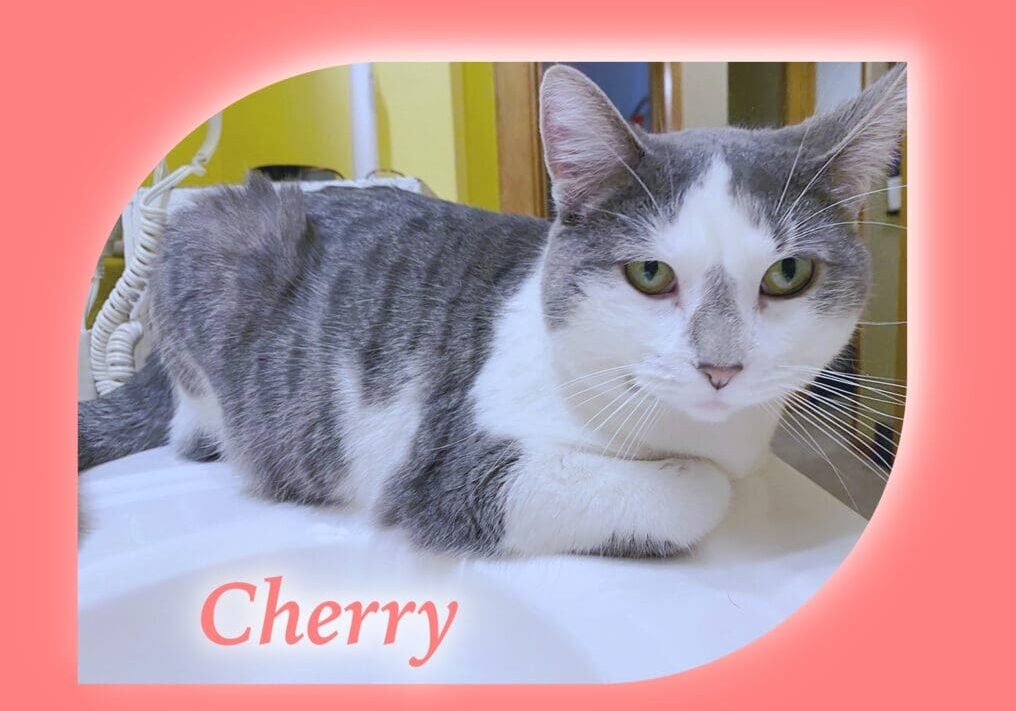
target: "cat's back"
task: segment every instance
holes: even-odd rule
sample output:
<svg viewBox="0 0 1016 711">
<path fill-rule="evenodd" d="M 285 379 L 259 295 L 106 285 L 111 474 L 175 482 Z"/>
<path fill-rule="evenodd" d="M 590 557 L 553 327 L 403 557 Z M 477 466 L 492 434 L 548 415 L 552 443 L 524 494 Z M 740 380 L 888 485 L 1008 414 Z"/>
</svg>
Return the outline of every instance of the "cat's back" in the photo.
<svg viewBox="0 0 1016 711">
<path fill-rule="evenodd" d="M 503 303 L 531 271 L 544 247 L 550 223 L 536 218 L 501 214 L 460 205 L 390 187 L 332 187 L 305 192 L 292 185 L 274 185 L 262 176 L 252 175 L 246 184 L 211 191 L 174 216 L 166 232 L 152 282 L 154 327 L 169 355 L 185 348 L 210 376 L 256 357 L 262 348 L 271 354 L 287 350 L 297 340 L 327 351 L 341 346 L 372 354 L 381 350 L 376 341 L 448 351 L 456 334 L 434 327 L 441 322 L 485 323 L 495 316 Z"/>
<path fill-rule="evenodd" d="M 495 263 L 500 259 L 523 258 L 543 247 L 549 226 L 547 221 L 531 217 L 502 214 L 454 203 L 393 187 L 378 186 L 369 188 L 331 187 L 307 193 L 303 197 L 307 218 L 317 237 L 327 244 L 327 249 L 338 251 L 355 259 L 372 250 L 374 260 L 387 256 L 420 258 L 440 252 L 457 254 L 460 260 L 484 258 L 487 263 Z"/>
</svg>

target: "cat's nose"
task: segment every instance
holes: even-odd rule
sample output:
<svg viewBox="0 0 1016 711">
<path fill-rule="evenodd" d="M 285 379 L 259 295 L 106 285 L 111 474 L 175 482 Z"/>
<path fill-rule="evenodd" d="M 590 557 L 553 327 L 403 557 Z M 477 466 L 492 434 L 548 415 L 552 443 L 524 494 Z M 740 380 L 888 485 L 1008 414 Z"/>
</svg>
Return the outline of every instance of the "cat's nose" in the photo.
<svg viewBox="0 0 1016 711">
<path fill-rule="evenodd" d="M 743 364 L 738 364 L 722 366 L 706 363 L 700 363 L 697 367 L 708 379 L 711 385 L 717 390 L 719 390 L 726 386 L 735 375 L 743 369 Z"/>
</svg>

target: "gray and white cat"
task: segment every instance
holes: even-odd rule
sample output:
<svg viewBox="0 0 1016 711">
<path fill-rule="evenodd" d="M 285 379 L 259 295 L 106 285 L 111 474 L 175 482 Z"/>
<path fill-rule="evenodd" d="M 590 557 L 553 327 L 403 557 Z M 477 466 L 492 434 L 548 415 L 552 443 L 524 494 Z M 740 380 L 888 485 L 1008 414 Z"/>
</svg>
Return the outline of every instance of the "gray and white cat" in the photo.
<svg viewBox="0 0 1016 711">
<path fill-rule="evenodd" d="M 224 456 L 247 475 L 255 492 L 273 499 L 348 504 L 402 529 L 422 547 L 473 554 L 592 552 L 629 556 L 666 555 L 694 544 L 718 524 L 728 507 L 731 479 L 747 476 L 763 461 L 784 400 L 847 344 L 870 291 L 869 257 L 853 225 L 865 194 L 883 177 L 905 125 L 905 68 L 898 67 L 852 102 L 797 126 L 776 130 L 712 129 L 652 135 L 632 130 L 596 86 L 575 70 L 556 65 L 546 72 L 541 89 L 541 128 L 557 215 L 554 222 L 482 211 L 393 189 L 332 189 L 306 194 L 253 176 L 245 186 L 218 190 L 177 216 L 168 229 L 150 289 L 155 354 L 132 381 L 110 395 L 79 407 L 79 469 L 169 441 L 186 458 Z"/>
</svg>

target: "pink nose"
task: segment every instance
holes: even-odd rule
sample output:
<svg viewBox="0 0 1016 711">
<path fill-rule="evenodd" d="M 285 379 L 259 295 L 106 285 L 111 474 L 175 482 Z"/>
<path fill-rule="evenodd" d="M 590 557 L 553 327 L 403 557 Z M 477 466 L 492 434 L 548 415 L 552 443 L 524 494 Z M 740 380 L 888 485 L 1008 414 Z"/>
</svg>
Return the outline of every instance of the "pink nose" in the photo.
<svg viewBox="0 0 1016 711">
<path fill-rule="evenodd" d="M 726 386 L 735 375 L 743 369 L 743 365 L 739 364 L 728 366 L 719 366 L 711 364 L 699 364 L 698 368 L 708 379 L 711 385 L 717 390 L 719 390 Z"/>
</svg>

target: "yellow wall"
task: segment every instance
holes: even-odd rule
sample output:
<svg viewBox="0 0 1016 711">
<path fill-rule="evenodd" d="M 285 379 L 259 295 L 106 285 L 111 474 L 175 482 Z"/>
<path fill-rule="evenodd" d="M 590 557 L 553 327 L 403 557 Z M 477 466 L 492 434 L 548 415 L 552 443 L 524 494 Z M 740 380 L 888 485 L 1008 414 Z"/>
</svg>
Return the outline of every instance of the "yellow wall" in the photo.
<svg viewBox="0 0 1016 711">
<path fill-rule="evenodd" d="M 461 159 L 459 169 L 464 181 L 464 195 L 460 195 L 460 202 L 492 210 L 500 210 L 500 193 L 493 63 L 488 62 L 459 63 L 460 77 L 460 100 L 455 104 L 461 108 L 458 116 L 459 124 L 458 134 L 462 145 L 458 149 Z"/>
<path fill-rule="evenodd" d="M 439 197 L 491 209 L 499 208 L 493 80 L 491 63 L 375 63 L 380 167 L 422 179 Z M 335 67 L 305 74 L 271 85 L 229 106 L 224 111 L 222 139 L 205 176 L 189 181 L 195 185 L 242 181 L 249 168 L 270 164 L 297 164 L 334 169 L 345 176 L 352 177 L 349 108 L 348 67 Z M 169 153 L 170 168 L 187 161 L 200 143 L 204 130 L 200 127 Z"/>
<path fill-rule="evenodd" d="M 269 86 L 242 99 L 226 108 L 223 114 L 223 135 L 205 176 L 191 179 L 190 184 L 198 185 L 242 181 L 250 168 L 270 164 L 296 164 L 330 168 L 348 176 L 352 170 L 349 108 L 348 67 L 336 67 L 300 75 Z M 200 144 L 205 129 L 199 127 L 168 154 L 170 168 L 188 161 Z"/>
<path fill-rule="evenodd" d="M 453 94 L 453 69 L 450 63 L 395 63 L 374 65 L 379 141 L 379 159 L 381 167 L 422 179 L 440 198 L 458 200 L 460 193 L 458 184 Z"/>
</svg>

